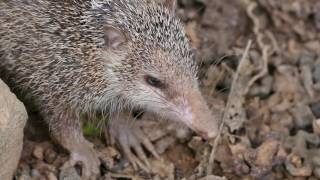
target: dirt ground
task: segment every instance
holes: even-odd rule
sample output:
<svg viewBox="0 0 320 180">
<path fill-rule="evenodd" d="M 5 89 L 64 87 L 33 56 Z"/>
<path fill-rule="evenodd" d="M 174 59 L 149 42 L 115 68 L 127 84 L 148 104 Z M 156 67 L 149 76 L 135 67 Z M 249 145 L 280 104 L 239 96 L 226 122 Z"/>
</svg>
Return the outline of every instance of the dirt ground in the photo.
<svg viewBox="0 0 320 180">
<path fill-rule="evenodd" d="M 87 137 L 95 144 L 95 148 L 101 155 L 101 179 L 183 179 L 187 180 L 244 179 L 292 179 L 299 180 L 306 179 L 311 180 L 320 179 L 320 17 L 320 0 L 314 0 L 208 0 L 180 0 L 177 14 L 185 24 L 186 31 L 194 47 L 197 51 L 197 58 L 200 68 L 200 76 L 202 90 L 217 118 L 223 125 L 220 138 L 214 142 L 206 142 L 186 129 L 176 130 L 175 125 L 157 124 L 149 120 L 155 117 L 146 115 L 141 118 L 141 123 L 145 132 L 154 143 L 157 151 L 161 154 L 162 160 L 157 160 L 150 156 L 151 172 L 134 171 L 130 165 L 114 147 L 107 146 L 102 136 Z M 59 170 L 61 166 L 68 158 L 68 154 L 59 147 L 51 142 L 45 134 L 29 126 L 27 129 L 21 161 L 15 175 L 15 179 L 79 179 L 76 169 Z M 246 54 L 245 49 L 251 39 L 252 44 Z M 36 115 L 30 119 L 38 119 Z"/>
</svg>

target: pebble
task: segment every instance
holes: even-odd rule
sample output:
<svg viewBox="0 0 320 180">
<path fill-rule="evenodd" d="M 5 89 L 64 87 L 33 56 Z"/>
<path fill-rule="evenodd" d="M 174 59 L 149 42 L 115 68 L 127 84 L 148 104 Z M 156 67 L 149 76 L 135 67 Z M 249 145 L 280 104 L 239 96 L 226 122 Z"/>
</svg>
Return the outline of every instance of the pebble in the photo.
<svg viewBox="0 0 320 180">
<path fill-rule="evenodd" d="M 171 136 L 166 136 L 168 137 L 165 137 L 161 139 L 155 143 L 155 147 L 156 151 L 160 154 L 164 153 L 168 148 L 169 146 L 173 145 L 176 141 L 176 139 L 175 138 Z"/>
<path fill-rule="evenodd" d="M 197 151 L 199 150 L 199 148 L 203 147 L 204 143 L 202 140 L 202 138 L 198 136 L 193 136 L 191 140 L 188 144 L 188 148 L 189 146 L 192 150 Z"/>
<path fill-rule="evenodd" d="M 181 141 L 185 141 L 191 138 L 192 134 L 193 133 L 189 130 L 191 129 L 183 128 L 176 128 L 175 130 L 175 134 L 176 138 L 177 138 Z"/>
<path fill-rule="evenodd" d="M 31 175 L 33 178 L 37 178 L 41 176 L 40 172 L 36 169 L 32 169 L 31 171 Z"/>
<path fill-rule="evenodd" d="M 311 153 L 312 159 L 311 161 L 315 168 L 316 167 L 320 167 L 320 151 L 316 150 L 318 149 L 313 149 L 313 151 L 312 149 L 310 153 L 310 151 L 308 152 L 310 156 Z M 314 151 L 316 152 L 311 152 Z"/>
<path fill-rule="evenodd" d="M 320 135 L 320 119 L 316 119 L 318 120 L 314 120 L 312 124 L 313 128 L 313 132 L 318 135 Z"/>
<path fill-rule="evenodd" d="M 113 168 L 115 164 L 115 163 L 112 157 L 108 156 L 100 156 L 101 163 L 108 169 L 106 170 L 109 170 Z"/>
<path fill-rule="evenodd" d="M 47 163 L 51 164 L 55 161 L 57 157 L 57 153 L 53 150 L 50 148 L 49 148 L 45 150 L 44 154 L 44 158 Z"/>
<path fill-rule="evenodd" d="M 313 65 L 316 58 L 316 53 L 310 52 L 304 52 L 300 55 L 299 62 L 300 60 L 300 65 L 311 65 L 309 64 Z"/>
<path fill-rule="evenodd" d="M 226 180 L 226 178 L 225 177 L 221 177 L 213 175 L 208 175 L 208 176 L 198 179 L 201 180 Z"/>
<path fill-rule="evenodd" d="M 314 65 L 313 74 L 313 78 L 315 82 L 316 83 L 320 83 L 320 64 L 316 64 Z"/>
<path fill-rule="evenodd" d="M 113 180 L 113 178 L 109 175 L 111 174 L 107 174 L 105 175 L 100 179 L 103 180 Z"/>
<path fill-rule="evenodd" d="M 313 172 L 314 176 L 320 179 L 320 167 L 315 167 L 317 168 L 314 168 Z"/>
<path fill-rule="evenodd" d="M 249 95 L 251 96 L 255 96 L 266 97 L 269 95 L 270 95 L 274 82 L 274 80 L 272 76 L 266 76 L 262 78 L 261 77 L 260 83 L 261 81 L 261 85 L 259 85 L 255 84 L 249 91 Z"/>
<path fill-rule="evenodd" d="M 33 156 L 39 160 L 43 160 L 44 155 L 44 151 L 43 147 L 39 146 L 35 146 L 34 150 L 33 151 Z"/>
<path fill-rule="evenodd" d="M 52 172 L 56 172 L 57 170 L 55 166 L 48 164 L 42 161 L 38 161 L 32 165 L 32 168 L 35 169 L 39 170 L 40 172 L 44 172 L 48 171 Z"/>
<path fill-rule="evenodd" d="M 121 156 L 120 155 L 120 154 L 115 148 L 111 147 L 108 147 L 104 148 L 99 152 L 106 156 L 113 157 L 113 158 Z"/>
<path fill-rule="evenodd" d="M 310 164 L 308 163 L 306 163 L 302 164 L 301 159 L 302 158 L 296 155 L 291 155 L 291 157 L 288 157 L 286 161 L 285 162 L 286 169 L 287 169 L 289 173 L 293 176 L 297 176 L 306 177 L 311 176 L 312 172 L 312 168 Z"/>
<path fill-rule="evenodd" d="M 69 160 L 69 157 L 64 155 L 62 156 L 59 154 L 55 160 L 52 164 L 53 166 L 57 167 L 61 167 L 65 162 Z"/>
<path fill-rule="evenodd" d="M 315 52 L 320 52 L 320 42 L 317 40 L 314 40 L 307 42 L 305 45 L 307 48 Z"/>
<path fill-rule="evenodd" d="M 99 155 L 101 162 L 105 167 L 108 170 L 113 169 L 115 165 L 114 157 L 115 158 L 119 158 L 120 156 L 119 152 L 114 148 L 112 147 L 106 147 L 104 148 L 99 150 Z"/>
<path fill-rule="evenodd" d="M 59 180 L 81 180 L 81 178 L 78 174 L 75 168 L 73 167 L 69 167 L 71 168 L 62 169 L 59 175 Z"/>
<path fill-rule="evenodd" d="M 320 8 L 320 4 L 318 0 L 314 5 L 314 7 L 313 5 L 315 13 L 314 16 L 315 16 L 314 19 L 314 23 L 317 29 L 320 30 L 320 13 L 318 9 Z"/>
<path fill-rule="evenodd" d="M 151 172 L 158 175 L 161 178 L 159 179 L 163 179 L 167 177 L 169 179 L 174 179 L 175 169 L 174 164 L 171 162 L 164 160 L 159 160 L 155 159 L 150 162 L 151 164 Z"/>
<path fill-rule="evenodd" d="M 31 180 L 30 173 L 30 169 L 29 165 L 26 164 L 22 162 L 23 163 L 20 163 L 18 168 L 16 172 L 15 171 L 15 175 L 14 179 L 19 180 Z"/>
<path fill-rule="evenodd" d="M 29 174 L 24 174 L 20 175 L 21 176 L 14 178 L 17 180 L 31 180 L 31 178 Z"/>
<path fill-rule="evenodd" d="M 320 118 L 320 101 L 315 103 L 310 104 L 310 107 L 312 112 L 316 118 Z"/>
<path fill-rule="evenodd" d="M 299 104 L 291 110 L 291 112 L 294 118 L 295 125 L 299 128 L 303 128 L 307 126 L 312 124 L 312 123 L 315 119 L 315 118 L 309 106 L 303 104 Z"/>
<path fill-rule="evenodd" d="M 47 179 L 50 180 L 58 180 L 56 176 L 51 172 L 47 175 Z"/>
</svg>

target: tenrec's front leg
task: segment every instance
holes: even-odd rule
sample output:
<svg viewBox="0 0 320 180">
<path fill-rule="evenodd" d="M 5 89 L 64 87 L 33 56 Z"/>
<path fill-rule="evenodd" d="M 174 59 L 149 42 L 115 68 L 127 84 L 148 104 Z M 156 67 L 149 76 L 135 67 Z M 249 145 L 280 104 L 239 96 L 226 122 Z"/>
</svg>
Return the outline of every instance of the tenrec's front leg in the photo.
<svg viewBox="0 0 320 180">
<path fill-rule="evenodd" d="M 70 152 L 70 159 L 64 164 L 62 168 L 67 168 L 75 165 L 76 164 L 80 164 L 82 167 L 82 179 L 96 179 L 97 175 L 99 174 L 99 170 L 100 162 L 98 158 L 97 154 L 93 148 L 93 144 L 85 139 L 82 133 L 82 129 L 80 119 L 73 115 L 65 112 L 61 112 L 58 116 L 51 117 L 48 121 L 51 137 L 66 149 Z M 58 112 L 54 113 L 58 115 Z"/>
<path fill-rule="evenodd" d="M 115 140 L 118 144 L 126 157 L 130 162 L 133 166 L 134 169 L 140 168 L 148 172 L 150 169 L 150 165 L 142 146 L 143 146 L 149 151 L 157 158 L 160 158 L 155 149 L 153 145 L 137 124 L 135 122 L 136 119 L 129 112 L 123 112 L 118 114 L 111 117 L 108 126 L 109 131 L 105 134 L 108 136 L 107 138 Z M 131 149 L 134 151 L 132 153 Z"/>
</svg>

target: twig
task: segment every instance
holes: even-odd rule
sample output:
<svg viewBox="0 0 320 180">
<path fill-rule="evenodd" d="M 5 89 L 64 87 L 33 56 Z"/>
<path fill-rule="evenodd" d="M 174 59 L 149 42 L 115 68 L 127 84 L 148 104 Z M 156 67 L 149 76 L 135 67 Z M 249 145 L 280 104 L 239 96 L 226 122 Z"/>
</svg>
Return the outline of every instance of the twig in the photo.
<svg viewBox="0 0 320 180">
<path fill-rule="evenodd" d="M 257 4 L 256 2 L 252 2 L 248 7 L 247 9 L 247 13 L 249 17 L 250 17 L 254 24 L 253 31 L 257 38 L 257 42 L 259 47 L 262 51 L 262 58 L 263 62 L 262 67 L 259 73 L 252 78 L 251 78 L 245 91 L 245 94 L 247 94 L 250 88 L 257 80 L 267 75 L 268 71 L 268 61 L 269 56 L 275 52 L 279 52 L 279 47 L 277 42 L 273 34 L 268 30 L 264 30 L 265 34 L 261 33 L 263 28 L 261 25 L 259 20 L 256 16 L 253 11 L 257 8 Z M 262 41 L 266 38 L 270 40 L 272 45 L 268 45 Z"/>
<path fill-rule="evenodd" d="M 247 44 L 246 48 L 242 57 L 240 61 L 239 65 L 235 74 L 233 80 L 230 92 L 225 110 L 223 114 L 223 117 L 220 125 L 218 134 L 212 146 L 212 150 L 210 155 L 207 170 L 207 175 L 211 175 L 212 173 L 214 163 L 215 155 L 216 150 L 221 137 L 222 132 L 225 122 L 227 118 L 228 111 L 229 111 L 232 99 L 229 97 L 232 97 L 233 92 L 236 90 L 234 85 L 236 84 L 238 79 L 239 79 L 239 75 L 241 71 L 245 65 L 245 61 L 248 55 L 249 50 L 251 46 L 251 40 L 249 40 Z"/>
<path fill-rule="evenodd" d="M 244 90 L 244 94 L 247 94 L 249 90 L 256 81 L 261 78 L 268 74 L 268 61 L 270 46 L 267 46 L 263 49 L 262 54 L 262 58 L 263 62 L 261 71 L 253 77 L 250 80 L 247 86 L 245 92 Z"/>
</svg>

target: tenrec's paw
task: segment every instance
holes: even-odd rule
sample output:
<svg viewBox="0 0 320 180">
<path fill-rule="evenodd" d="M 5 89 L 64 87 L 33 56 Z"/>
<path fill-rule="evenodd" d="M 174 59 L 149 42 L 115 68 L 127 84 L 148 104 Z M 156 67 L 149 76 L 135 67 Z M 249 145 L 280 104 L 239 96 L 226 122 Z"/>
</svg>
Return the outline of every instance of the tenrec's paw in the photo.
<svg viewBox="0 0 320 180">
<path fill-rule="evenodd" d="M 150 170 L 150 164 L 144 151 L 143 146 L 155 157 L 159 159 L 160 158 L 153 145 L 147 137 L 138 126 L 134 123 L 134 119 L 118 119 L 113 121 L 113 123 L 110 123 L 109 134 L 119 145 L 121 149 L 126 157 L 130 162 L 135 170 L 139 168 L 143 169 L 144 171 L 149 172 Z"/>
<path fill-rule="evenodd" d="M 63 169 L 71 167 L 77 165 L 75 164 L 80 164 L 82 169 L 82 179 L 91 180 L 96 179 L 100 172 L 99 165 L 100 167 L 100 162 L 96 152 L 95 151 L 92 146 L 90 142 L 84 142 L 86 143 L 81 143 L 81 146 L 70 152 L 70 158 L 61 168 Z"/>
</svg>

